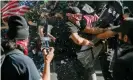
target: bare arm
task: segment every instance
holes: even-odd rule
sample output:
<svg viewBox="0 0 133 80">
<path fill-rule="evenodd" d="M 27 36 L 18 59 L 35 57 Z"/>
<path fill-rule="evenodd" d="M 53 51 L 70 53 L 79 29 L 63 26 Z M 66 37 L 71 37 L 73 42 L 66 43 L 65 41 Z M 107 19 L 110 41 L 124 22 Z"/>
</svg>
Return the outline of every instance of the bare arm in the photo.
<svg viewBox="0 0 133 80">
<path fill-rule="evenodd" d="M 50 64 L 53 58 L 54 54 L 53 55 L 54 51 L 54 48 L 50 47 L 52 48 L 49 48 L 49 53 L 46 52 L 46 50 L 45 48 L 43 52 L 44 58 L 44 63 L 45 65 L 42 77 L 42 80 L 50 80 Z"/>
<path fill-rule="evenodd" d="M 4 27 L 0 27 L 0 30 L 7 29 L 8 29 L 8 26 L 2 26 Z"/>
<path fill-rule="evenodd" d="M 117 34 L 116 33 L 110 30 L 106 31 L 106 32 L 96 35 L 96 37 L 102 39 L 106 39 L 112 37 L 113 37 Z"/>
<path fill-rule="evenodd" d="M 0 30 L 7 29 L 8 29 L 8 23 L 3 21 L 4 25 L 5 26 L 1 26 L 0 29 Z"/>
<path fill-rule="evenodd" d="M 79 36 L 78 33 L 72 33 L 70 36 L 70 37 L 76 44 L 81 45 L 92 45 L 94 44 L 90 41 L 86 39 Z"/>
<path fill-rule="evenodd" d="M 48 36 L 53 40 L 51 41 L 55 41 L 56 39 L 54 36 L 49 33 L 48 32 Z"/>
<path fill-rule="evenodd" d="M 44 27 L 40 26 L 39 31 L 39 33 L 40 37 L 44 37 L 43 28 Z"/>
<path fill-rule="evenodd" d="M 107 28 L 103 28 L 93 27 L 89 28 L 91 27 L 86 27 L 83 32 L 91 34 L 99 34 L 104 32 L 110 29 Z"/>
<path fill-rule="evenodd" d="M 50 63 L 45 63 L 44 71 L 43 74 L 42 79 L 45 80 L 50 80 Z"/>
</svg>

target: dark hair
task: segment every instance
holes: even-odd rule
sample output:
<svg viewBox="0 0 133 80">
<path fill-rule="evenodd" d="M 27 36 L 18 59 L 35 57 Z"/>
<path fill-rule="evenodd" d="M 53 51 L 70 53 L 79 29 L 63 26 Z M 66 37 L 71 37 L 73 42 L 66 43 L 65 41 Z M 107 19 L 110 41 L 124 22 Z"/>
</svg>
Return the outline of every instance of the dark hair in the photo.
<svg viewBox="0 0 133 80">
<path fill-rule="evenodd" d="M 5 54 L 10 51 L 16 49 L 20 49 L 18 50 L 24 51 L 24 48 L 22 46 L 18 45 L 16 45 L 16 40 L 14 39 L 15 40 L 10 40 L 2 42 L 1 47 L 2 45 L 3 50 L 4 50 L 2 54 L 5 53 Z"/>
<path fill-rule="evenodd" d="M 130 28 L 127 34 L 128 38 L 129 38 L 132 45 L 133 45 L 133 35 L 132 34 L 133 28 Z"/>
<path fill-rule="evenodd" d="M 126 35 L 127 35 L 129 39 L 129 40 L 133 46 L 133 35 L 132 34 L 133 28 L 130 28 L 128 32 L 127 33 L 127 34 L 122 33 L 121 35 L 123 39 L 125 34 Z"/>
</svg>

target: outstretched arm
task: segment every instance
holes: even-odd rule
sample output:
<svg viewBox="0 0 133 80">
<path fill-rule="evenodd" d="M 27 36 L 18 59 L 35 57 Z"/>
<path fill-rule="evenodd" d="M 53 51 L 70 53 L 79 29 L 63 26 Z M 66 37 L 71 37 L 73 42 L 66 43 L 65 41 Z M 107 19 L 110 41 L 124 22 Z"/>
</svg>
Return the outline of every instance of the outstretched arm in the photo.
<svg viewBox="0 0 133 80">
<path fill-rule="evenodd" d="M 86 27 L 83 31 L 83 32 L 91 34 L 99 34 L 104 32 L 110 29 L 106 28 L 102 28 L 94 27 L 89 28 L 91 27 Z"/>
<path fill-rule="evenodd" d="M 110 30 L 106 31 L 106 32 L 96 35 L 96 37 L 102 39 L 106 39 L 112 37 L 114 37 L 117 33 L 114 32 Z"/>
<path fill-rule="evenodd" d="M 83 32 L 91 34 L 99 34 L 104 32 L 108 30 L 108 28 L 100 28 L 97 26 L 92 25 L 94 21 L 95 22 L 97 20 L 93 21 L 95 20 L 90 18 L 89 22 L 87 22 L 87 20 L 83 18 L 80 22 L 79 26 L 78 24 L 76 25 L 81 27 L 80 28 Z M 94 15 L 93 17 L 95 17 Z M 97 18 L 97 17 L 96 16 L 96 18 Z"/>
<path fill-rule="evenodd" d="M 72 33 L 70 36 L 70 37 L 76 44 L 81 45 L 88 45 L 93 46 L 93 43 L 90 41 L 86 39 L 79 36 L 78 33 Z"/>
</svg>

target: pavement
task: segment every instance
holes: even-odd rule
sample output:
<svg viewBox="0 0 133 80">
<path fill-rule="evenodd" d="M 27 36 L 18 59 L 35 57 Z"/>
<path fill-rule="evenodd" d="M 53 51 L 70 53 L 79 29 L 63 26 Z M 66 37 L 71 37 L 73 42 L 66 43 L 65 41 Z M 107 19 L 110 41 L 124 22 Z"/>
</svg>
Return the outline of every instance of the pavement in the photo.
<svg viewBox="0 0 133 80">
<path fill-rule="evenodd" d="M 100 63 L 97 59 L 95 66 L 95 71 L 97 76 L 97 80 L 104 80 L 101 69 L 100 64 Z"/>
<path fill-rule="evenodd" d="M 104 80 L 101 69 L 100 70 L 100 65 L 98 60 L 97 59 L 95 66 L 95 71 L 97 76 L 97 80 Z M 52 73 L 51 76 L 51 80 L 59 80 L 57 78 L 57 74 L 56 73 Z"/>
<path fill-rule="evenodd" d="M 96 60 L 96 62 L 94 67 L 95 67 L 95 71 L 97 76 L 97 80 L 105 80 L 103 79 L 102 71 L 101 72 L 100 63 L 99 60 Z M 42 58 L 42 55 L 39 55 L 39 56 L 29 56 L 32 57 L 32 59 L 35 61 L 35 63 L 37 65 L 37 68 L 39 68 L 39 71 L 42 70 L 43 68 L 42 69 L 40 68 L 42 66 L 41 64 L 43 64 L 43 58 Z M 58 75 L 56 73 L 52 73 L 53 76 L 51 77 L 52 79 L 51 80 L 57 80 L 56 77 Z M 42 62 L 42 63 L 39 63 Z M 40 64 L 40 65 L 39 64 Z M 43 66 L 44 66 L 44 65 Z"/>
</svg>

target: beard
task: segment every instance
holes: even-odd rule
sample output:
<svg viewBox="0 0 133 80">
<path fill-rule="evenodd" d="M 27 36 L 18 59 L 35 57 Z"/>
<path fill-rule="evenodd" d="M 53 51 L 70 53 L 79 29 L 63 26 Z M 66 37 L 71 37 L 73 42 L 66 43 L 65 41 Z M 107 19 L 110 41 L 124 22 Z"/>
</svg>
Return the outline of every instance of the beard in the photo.
<svg viewBox="0 0 133 80">
<path fill-rule="evenodd" d="M 121 46 L 125 44 L 127 44 L 127 43 L 123 41 L 125 40 L 118 40 L 118 45 Z"/>
</svg>

